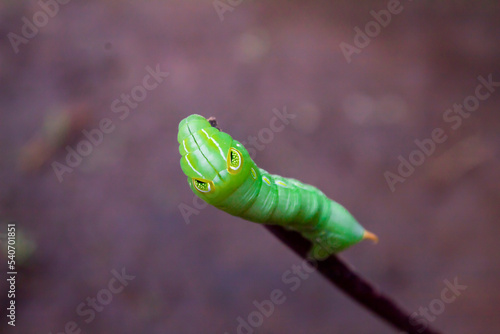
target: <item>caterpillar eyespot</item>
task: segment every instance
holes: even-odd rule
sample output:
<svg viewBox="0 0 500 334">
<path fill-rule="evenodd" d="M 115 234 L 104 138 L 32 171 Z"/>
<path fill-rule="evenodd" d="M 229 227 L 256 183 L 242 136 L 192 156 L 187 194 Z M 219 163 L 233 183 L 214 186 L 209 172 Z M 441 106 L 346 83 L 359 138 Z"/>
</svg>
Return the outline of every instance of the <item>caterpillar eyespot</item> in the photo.
<svg viewBox="0 0 500 334">
<path fill-rule="evenodd" d="M 228 171 L 230 173 L 234 174 L 239 172 L 241 168 L 243 162 L 242 160 L 241 153 L 237 150 L 233 148 L 230 148 L 227 159 Z"/>
<path fill-rule="evenodd" d="M 377 237 L 363 228 L 343 206 L 327 197 L 323 192 L 312 186 L 306 185 L 295 179 L 289 179 L 270 174 L 256 166 L 246 149 L 229 135 L 211 126 L 210 122 L 200 115 L 192 115 L 180 121 L 178 139 L 182 156 L 180 161 L 182 169 L 195 189 L 195 194 L 210 204 L 233 215 L 258 223 L 277 224 L 299 232 L 312 243 L 309 256 L 319 260 L 326 258 L 331 254 L 339 252 L 365 239 L 377 241 Z"/>
<path fill-rule="evenodd" d="M 210 193 L 213 189 L 213 183 L 210 181 L 204 181 L 196 179 L 192 179 L 193 185 L 197 190 L 203 193 Z"/>
</svg>

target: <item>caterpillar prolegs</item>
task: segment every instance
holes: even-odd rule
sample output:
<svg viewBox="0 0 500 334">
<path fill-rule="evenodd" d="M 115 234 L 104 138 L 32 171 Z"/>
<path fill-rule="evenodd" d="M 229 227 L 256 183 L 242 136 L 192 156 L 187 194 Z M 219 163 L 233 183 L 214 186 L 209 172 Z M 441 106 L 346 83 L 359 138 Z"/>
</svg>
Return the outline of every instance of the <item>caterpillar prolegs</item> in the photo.
<svg viewBox="0 0 500 334">
<path fill-rule="evenodd" d="M 325 195 L 318 189 L 294 179 L 273 175 L 256 166 L 244 146 L 228 134 L 217 129 L 206 119 L 199 115 L 192 115 L 180 121 L 178 136 L 181 167 L 193 192 L 208 203 L 230 214 L 255 222 L 265 224 L 275 224 L 299 232 L 313 244 L 309 256 L 319 260 L 325 258 L 365 239 L 378 240 L 375 235 L 365 230 L 345 208 Z"/>
</svg>

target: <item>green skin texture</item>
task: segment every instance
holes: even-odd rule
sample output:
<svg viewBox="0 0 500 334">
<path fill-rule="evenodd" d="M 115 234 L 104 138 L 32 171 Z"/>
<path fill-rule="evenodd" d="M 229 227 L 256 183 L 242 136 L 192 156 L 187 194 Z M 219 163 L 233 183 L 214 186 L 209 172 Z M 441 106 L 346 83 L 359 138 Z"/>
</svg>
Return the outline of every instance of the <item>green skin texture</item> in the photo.
<svg viewBox="0 0 500 334">
<path fill-rule="evenodd" d="M 228 213 L 257 223 L 279 225 L 298 232 L 313 244 L 308 256 L 318 260 L 324 259 L 333 253 L 337 253 L 362 240 L 365 230 L 343 206 L 327 197 L 318 189 L 294 179 L 273 175 L 256 166 L 244 146 L 229 135 L 212 126 L 204 117 L 195 114 L 183 119 L 179 125 L 178 139 L 181 158 L 180 162 L 182 170 L 186 174 L 188 183 L 194 193 L 208 203 Z M 231 148 L 235 149 L 241 154 L 234 164 L 241 162 L 239 169 L 235 171 L 228 166 L 228 158 Z M 211 192 L 201 192 L 194 184 L 193 179 L 205 191 L 209 185 Z"/>
</svg>

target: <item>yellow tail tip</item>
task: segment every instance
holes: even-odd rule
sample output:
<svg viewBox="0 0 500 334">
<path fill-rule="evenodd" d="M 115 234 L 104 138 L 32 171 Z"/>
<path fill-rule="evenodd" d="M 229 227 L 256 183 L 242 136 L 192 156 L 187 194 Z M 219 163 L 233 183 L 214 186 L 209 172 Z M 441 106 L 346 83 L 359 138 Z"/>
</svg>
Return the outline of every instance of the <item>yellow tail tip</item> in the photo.
<svg viewBox="0 0 500 334">
<path fill-rule="evenodd" d="M 376 244 L 379 240 L 377 236 L 374 234 L 370 232 L 365 230 L 363 236 L 363 240 L 367 240 L 365 239 L 371 240 Z"/>
</svg>

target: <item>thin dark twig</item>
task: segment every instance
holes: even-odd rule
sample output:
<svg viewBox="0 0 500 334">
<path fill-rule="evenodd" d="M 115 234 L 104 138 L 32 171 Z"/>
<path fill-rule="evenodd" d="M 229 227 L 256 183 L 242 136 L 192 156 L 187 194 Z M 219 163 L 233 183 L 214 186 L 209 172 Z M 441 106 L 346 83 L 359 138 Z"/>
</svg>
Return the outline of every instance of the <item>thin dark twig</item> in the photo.
<svg viewBox="0 0 500 334">
<path fill-rule="evenodd" d="M 218 127 L 216 118 L 212 116 L 207 119 L 211 126 L 217 128 L 220 132 L 220 128 Z"/>
<path fill-rule="evenodd" d="M 311 245 L 309 241 L 302 237 L 299 233 L 287 230 L 279 226 L 273 225 L 265 225 L 267 229 L 296 253 L 302 258 L 315 266 L 321 274 L 345 293 L 353 298 L 370 310 L 397 328 L 410 334 L 441 334 L 422 321 L 412 321 L 410 324 L 410 314 L 406 312 L 388 297 L 384 295 L 370 283 L 356 273 L 337 257 L 334 254 L 323 261 L 318 261 L 312 260 L 307 257 L 308 252 Z"/>
</svg>

